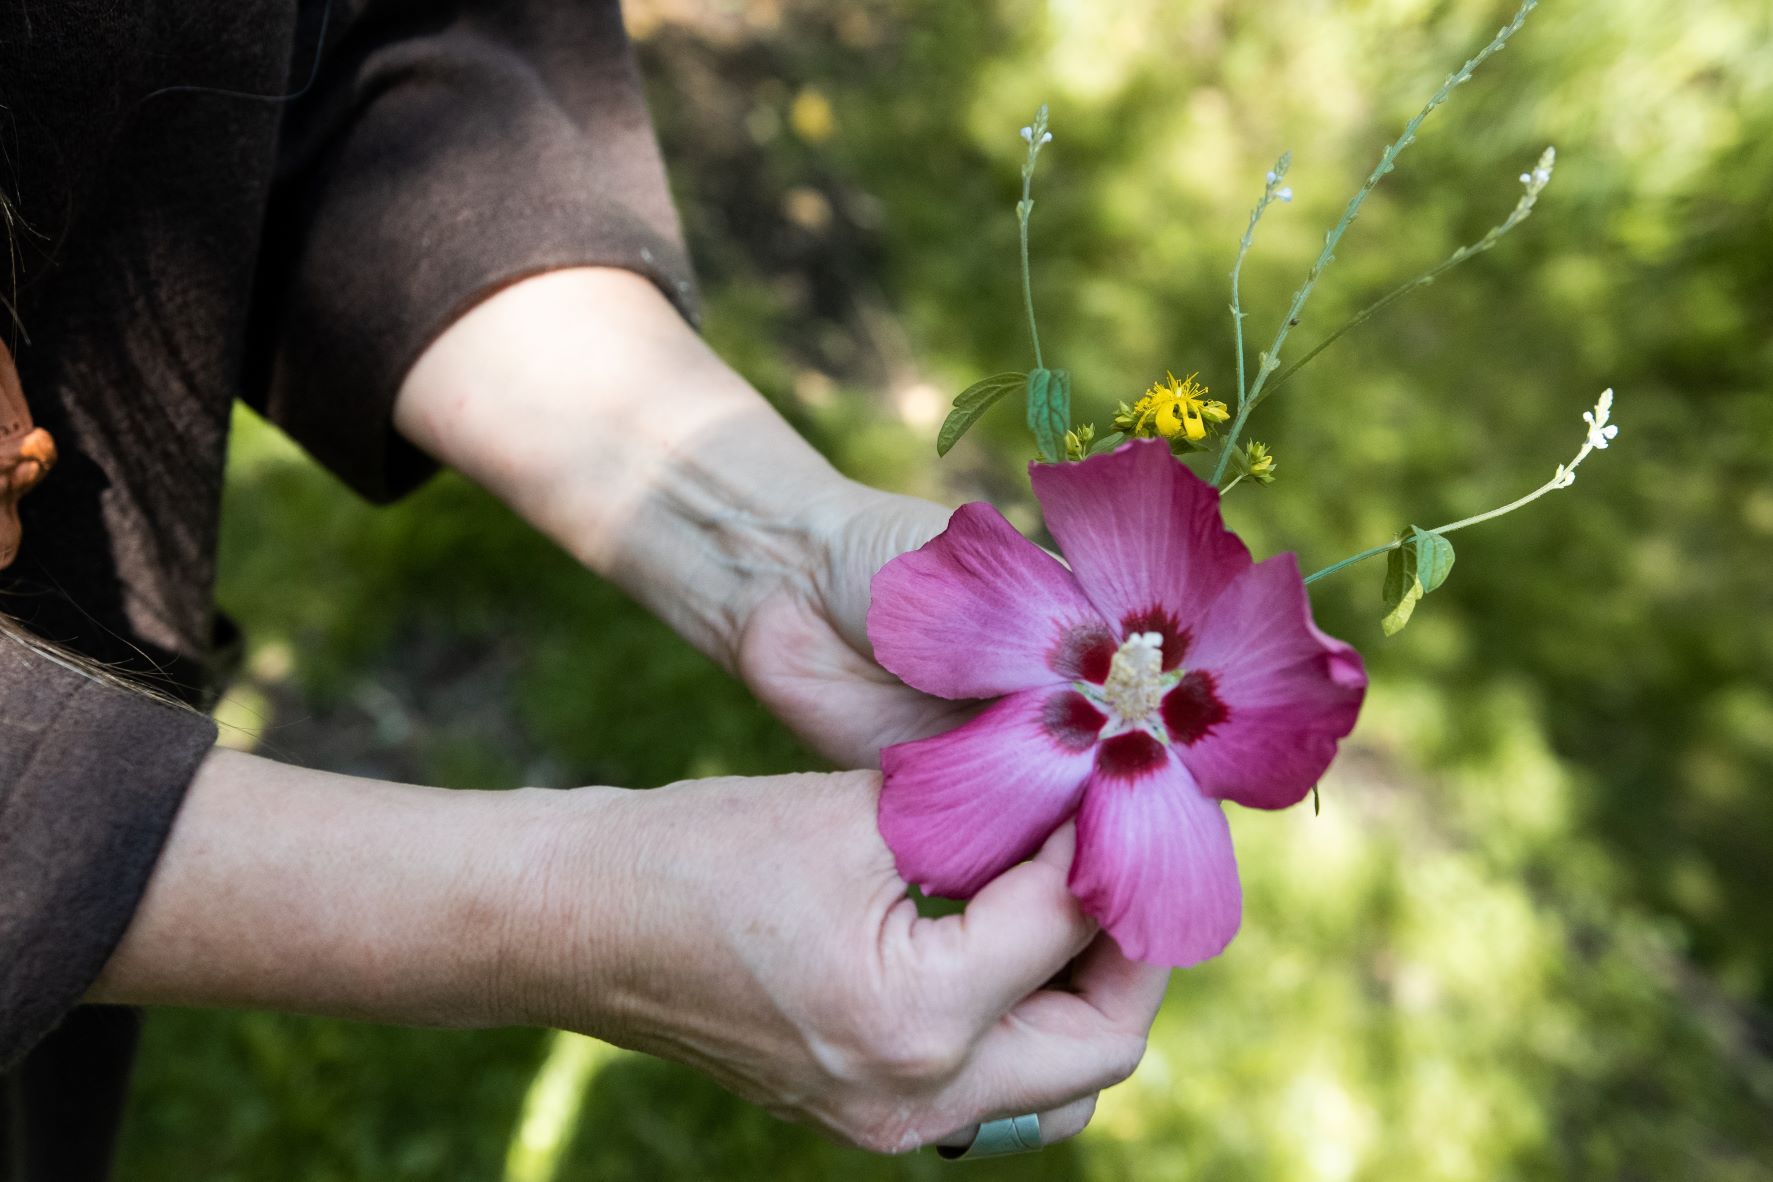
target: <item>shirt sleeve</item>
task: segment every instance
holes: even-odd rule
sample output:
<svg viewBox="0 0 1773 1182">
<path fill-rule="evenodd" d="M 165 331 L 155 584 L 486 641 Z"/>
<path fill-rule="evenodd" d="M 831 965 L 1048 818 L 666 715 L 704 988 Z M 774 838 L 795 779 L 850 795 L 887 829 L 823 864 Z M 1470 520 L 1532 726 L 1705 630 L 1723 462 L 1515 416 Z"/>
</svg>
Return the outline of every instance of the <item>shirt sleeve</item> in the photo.
<svg viewBox="0 0 1773 1182">
<path fill-rule="evenodd" d="M 0 1073 L 81 1002 L 128 926 L 191 778 L 215 741 L 216 728 L 209 718 L 93 681 L 0 635 Z"/>
<path fill-rule="evenodd" d="M 261 299 L 269 299 L 273 368 L 257 398 L 263 410 L 323 463 L 372 501 L 394 499 L 425 478 L 430 464 L 392 428 L 391 411 L 401 381 L 427 345 L 465 311 L 504 285 L 542 271 L 581 265 L 616 266 L 647 276 L 693 321 L 696 312 L 693 277 L 617 0 L 471 0 L 442 6 L 430 0 L 367 0 L 331 33 L 314 86 L 286 116 L 279 177 L 266 230 Z"/>
</svg>

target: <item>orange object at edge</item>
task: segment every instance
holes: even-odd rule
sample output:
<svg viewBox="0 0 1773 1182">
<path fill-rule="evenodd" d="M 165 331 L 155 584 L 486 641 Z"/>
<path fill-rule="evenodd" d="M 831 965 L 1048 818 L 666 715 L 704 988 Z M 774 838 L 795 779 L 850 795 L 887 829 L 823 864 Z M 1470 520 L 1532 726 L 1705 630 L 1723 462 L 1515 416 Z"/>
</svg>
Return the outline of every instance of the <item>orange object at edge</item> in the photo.
<svg viewBox="0 0 1773 1182">
<path fill-rule="evenodd" d="M 17 508 L 18 501 L 46 477 L 56 461 L 56 446 L 48 431 L 34 427 L 11 352 L 4 342 L 0 342 L 0 569 L 7 567 L 15 558 L 22 540 L 22 527 Z"/>
</svg>

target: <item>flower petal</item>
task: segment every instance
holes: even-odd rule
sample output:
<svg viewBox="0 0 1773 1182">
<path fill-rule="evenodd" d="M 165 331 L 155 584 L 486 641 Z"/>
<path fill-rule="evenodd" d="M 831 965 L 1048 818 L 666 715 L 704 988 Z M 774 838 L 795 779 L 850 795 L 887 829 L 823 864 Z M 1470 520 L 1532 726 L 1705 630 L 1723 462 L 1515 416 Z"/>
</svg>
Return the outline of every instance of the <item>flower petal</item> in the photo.
<svg viewBox="0 0 1773 1182">
<path fill-rule="evenodd" d="M 1202 618 L 1187 662 L 1192 676 L 1200 671 L 1223 710 L 1216 713 L 1194 706 L 1185 713 L 1198 724 L 1191 735 L 1172 732 L 1178 753 L 1205 793 L 1251 807 L 1282 808 L 1302 800 L 1333 760 L 1339 740 L 1353 729 L 1364 695 L 1367 680 L 1361 658 L 1352 647 L 1323 633 L 1312 622 L 1309 600 L 1293 554 L 1280 554 L 1255 565 L 1228 585 Z"/>
<path fill-rule="evenodd" d="M 883 781 L 879 807 L 879 827 L 902 876 L 928 893 L 953 898 L 970 897 L 997 875 L 1034 854 L 1049 835 L 1074 812 L 1094 755 L 1095 733 L 1106 719 L 1096 713 L 1092 730 L 1082 712 L 1094 710 L 1073 690 L 1019 692 L 996 703 L 972 721 L 942 735 L 889 747 L 882 752 Z"/>
<path fill-rule="evenodd" d="M 1078 654 L 1101 651 L 1103 674 L 1115 642 L 1066 567 L 1019 534 L 991 505 L 976 502 L 958 508 L 945 531 L 920 549 L 893 559 L 873 577 L 867 631 L 878 663 L 918 690 L 949 699 L 992 697 L 1076 679 Z"/>
<path fill-rule="evenodd" d="M 1241 890 L 1229 828 L 1220 802 L 1203 795 L 1186 769 L 1171 757 L 1146 774 L 1129 778 L 1099 773 L 1090 777 L 1077 818 L 1078 845 L 1069 883 L 1087 913 L 1103 925 L 1128 957 L 1156 964 L 1185 967 L 1219 954 L 1232 939 L 1241 924 Z"/>
<path fill-rule="evenodd" d="M 1167 668 L 1172 648 L 1180 648 L 1197 618 L 1231 579 L 1252 565 L 1248 549 L 1222 524 L 1218 493 L 1174 458 L 1165 443 L 1153 440 L 1130 442 L 1108 454 L 1076 463 L 1031 465 L 1031 480 L 1048 526 L 1082 588 L 1099 612 L 1125 633 L 1138 630 L 1165 632 Z"/>
</svg>

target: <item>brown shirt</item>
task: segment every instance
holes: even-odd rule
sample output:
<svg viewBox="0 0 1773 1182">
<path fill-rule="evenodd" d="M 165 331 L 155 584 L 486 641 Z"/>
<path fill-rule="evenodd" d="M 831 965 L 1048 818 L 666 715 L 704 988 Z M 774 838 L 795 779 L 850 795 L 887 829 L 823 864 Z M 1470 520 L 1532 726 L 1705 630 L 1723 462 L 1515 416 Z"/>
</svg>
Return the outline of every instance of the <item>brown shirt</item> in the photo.
<svg viewBox="0 0 1773 1182">
<path fill-rule="evenodd" d="M 0 607 L 37 633 L 201 706 L 215 684 L 217 627 L 210 598 L 230 402 L 245 397 L 366 497 L 392 499 L 422 480 L 428 465 L 390 429 L 390 405 L 410 363 L 454 318 L 501 285 L 537 271 L 585 263 L 623 266 L 648 275 L 688 313 L 693 299 L 689 271 L 616 0 L 63 0 L 0 7 L 0 186 L 13 200 L 18 326 L 9 334 L 32 413 L 60 445 L 60 466 L 21 506 L 24 546 L 0 579 Z M 125 929 L 189 779 L 215 735 L 207 720 L 94 683 L 0 635 L 0 1071 L 0 1179 L 84 1180 L 104 1175 L 133 1027 L 122 1011 L 72 1011 Z"/>
</svg>

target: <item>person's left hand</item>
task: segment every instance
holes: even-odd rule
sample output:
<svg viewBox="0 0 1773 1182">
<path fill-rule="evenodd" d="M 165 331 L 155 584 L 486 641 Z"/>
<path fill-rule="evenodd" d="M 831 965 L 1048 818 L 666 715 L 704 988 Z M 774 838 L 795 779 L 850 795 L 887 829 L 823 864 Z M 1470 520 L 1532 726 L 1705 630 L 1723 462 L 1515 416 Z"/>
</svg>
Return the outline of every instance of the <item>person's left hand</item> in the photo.
<svg viewBox="0 0 1773 1182">
<path fill-rule="evenodd" d="M 914 692 L 873 662 L 865 631 L 870 581 L 881 565 L 941 532 L 950 513 L 934 503 L 881 492 L 846 479 L 810 447 L 750 385 L 711 351 L 648 280 L 625 271 L 588 267 L 530 277 L 491 296 L 450 326 L 411 368 L 395 405 L 395 423 L 406 438 L 489 489 L 590 568 L 623 588 L 697 648 L 738 674 L 758 698 L 814 749 L 842 768 L 876 768 L 880 747 L 948 730 L 975 709 Z"/>
<path fill-rule="evenodd" d="M 739 634 L 735 657 L 737 672 L 760 701 L 815 750 L 844 768 L 876 768 L 881 747 L 950 730 L 976 711 L 976 704 L 937 699 L 909 687 L 873 660 L 865 626 L 873 575 L 893 557 L 922 545 L 944 529 L 951 512 L 934 503 L 858 487 L 829 518 L 831 525 L 817 532 L 805 568 L 786 578 L 756 604 Z"/>
</svg>

